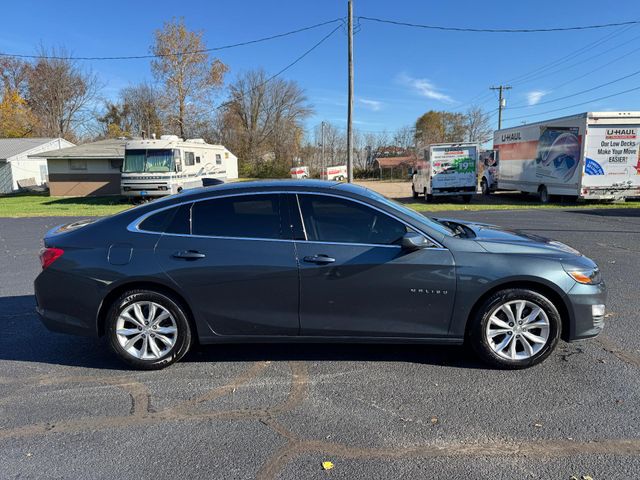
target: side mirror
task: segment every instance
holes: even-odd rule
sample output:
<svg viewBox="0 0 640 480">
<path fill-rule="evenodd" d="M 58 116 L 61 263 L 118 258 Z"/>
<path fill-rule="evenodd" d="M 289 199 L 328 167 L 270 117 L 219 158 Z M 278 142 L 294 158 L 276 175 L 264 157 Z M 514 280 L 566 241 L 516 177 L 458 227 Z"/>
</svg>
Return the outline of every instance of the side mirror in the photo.
<svg viewBox="0 0 640 480">
<path fill-rule="evenodd" d="M 430 247 L 433 244 L 422 235 L 418 233 L 414 232 L 407 232 L 402 238 L 401 245 L 404 250 L 410 252 Z"/>
</svg>

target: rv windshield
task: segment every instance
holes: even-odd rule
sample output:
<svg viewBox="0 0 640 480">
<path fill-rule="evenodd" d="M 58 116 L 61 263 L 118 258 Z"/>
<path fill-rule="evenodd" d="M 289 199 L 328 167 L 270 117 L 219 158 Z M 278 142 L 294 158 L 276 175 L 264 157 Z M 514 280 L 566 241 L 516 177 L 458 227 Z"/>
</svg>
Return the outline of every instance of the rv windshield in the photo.
<svg viewBox="0 0 640 480">
<path fill-rule="evenodd" d="M 175 172 L 174 151 L 171 149 L 132 149 L 130 150 L 125 150 L 125 157 L 123 167 L 123 173 L 160 173 Z"/>
</svg>

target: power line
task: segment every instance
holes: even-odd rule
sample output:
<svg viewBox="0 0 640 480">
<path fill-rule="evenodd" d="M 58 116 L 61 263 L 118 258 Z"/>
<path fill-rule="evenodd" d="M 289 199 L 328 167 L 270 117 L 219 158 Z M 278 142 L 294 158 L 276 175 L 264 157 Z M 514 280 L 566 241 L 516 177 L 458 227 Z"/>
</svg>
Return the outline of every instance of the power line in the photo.
<svg viewBox="0 0 640 480">
<path fill-rule="evenodd" d="M 640 74 L 640 70 L 639 70 L 632 73 L 597 86 L 568 95 L 545 101 L 537 103 L 533 105 L 526 105 L 520 104 L 509 107 L 512 109 L 530 108 L 532 107 L 552 103 L 569 98 L 593 91 L 598 89 L 618 82 L 637 75 Z"/>
<path fill-rule="evenodd" d="M 317 28 L 337 22 L 343 22 L 343 18 L 335 18 L 335 19 L 300 28 L 295 30 L 247 41 L 222 46 L 203 49 L 185 52 L 172 52 L 164 54 L 153 54 L 130 56 L 86 57 L 82 57 L 51 55 L 35 55 L 13 54 L 0 52 L 0 57 L 9 57 L 33 59 L 73 60 L 89 60 L 93 61 L 104 60 L 129 60 L 157 58 L 207 53 L 229 49 L 263 42 L 292 35 Z"/>
<path fill-rule="evenodd" d="M 310 48 L 290 63 L 274 74 L 261 83 L 249 90 L 249 92 L 241 92 L 241 96 L 244 96 L 262 87 L 283 73 L 291 68 L 298 63 L 317 48 L 323 43 L 331 37 L 334 33 L 340 29 L 342 25 L 338 25 Z M 232 104 L 234 100 L 224 102 L 213 110 L 218 110 Z"/>
<path fill-rule="evenodd" d="M 640 20 L 635 20 L 623 22 L 602 24 L 582 26 L 524 29 L 509 29 L 487 28 L 451 27 L 435 25 L 418 24 L 378 18 L 372 17 L 360 16 L 359 19 L 375 22 L 415 28 L 449 31 L 483 33 L 533 33 L 581 30 L 605 28 L 628 25 L 640 24 Z"/>
<path fill-rule="evenodd" d="M 508 121 L 542 115 L 555 112 L 572 108 L 579 106 L 585 105 L 597 101 L 602 100 L 621 95 L 634 91 L 640 90 L 640 86 L 623 91 L 593 99 L 583 102 L 568 106 L 542 112 L 531 114 L 513 117 L 505 120 Z"/>
</svg>

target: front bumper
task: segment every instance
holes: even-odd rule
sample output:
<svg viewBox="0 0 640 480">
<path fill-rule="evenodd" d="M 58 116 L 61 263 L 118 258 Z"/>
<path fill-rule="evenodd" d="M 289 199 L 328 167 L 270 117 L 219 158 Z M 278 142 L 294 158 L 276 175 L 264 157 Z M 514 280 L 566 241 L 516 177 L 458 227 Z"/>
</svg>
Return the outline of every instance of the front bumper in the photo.
<svg viewBox="0 0 640 480">
<path fill-rule="evenodd" d="M 567 295 L 572 309 L 572 321 L 570 324 L 567 340 L 572 341 L 580 340 L 597 336 L 604 329 L 604 315 L 594 315 L 594 305 L 606 305 L 606 286 L 603 281 L 599 284 L 595 285 L 588 285 L 577 283 L 570 289 Z"/>
</svg>

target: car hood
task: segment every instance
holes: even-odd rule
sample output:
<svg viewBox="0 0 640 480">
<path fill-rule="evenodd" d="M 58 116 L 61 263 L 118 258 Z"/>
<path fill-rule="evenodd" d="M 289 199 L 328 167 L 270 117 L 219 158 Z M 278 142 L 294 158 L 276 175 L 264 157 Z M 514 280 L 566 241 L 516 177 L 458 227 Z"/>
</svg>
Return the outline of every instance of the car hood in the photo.
<svg viewBox="0 0 640 480">
<path fill-rule="evenodd" d="M 438 221 L 445 222 L 449 222 L 461 224 L 471 230 L 475 236 L 473 240 L 482 246 L 486 251 L 494 253 L 511 253 L 554 254 L 558 256 L 581 256 L 581 253 L 573 248 L 561 242 L 537 235 L 532 234 L 517 230 L 501 228 L 501 227 L 489 224 L 479 223 L 450 219 L 438 219 Z"/>
</svg>

